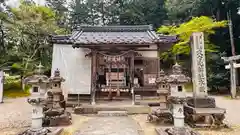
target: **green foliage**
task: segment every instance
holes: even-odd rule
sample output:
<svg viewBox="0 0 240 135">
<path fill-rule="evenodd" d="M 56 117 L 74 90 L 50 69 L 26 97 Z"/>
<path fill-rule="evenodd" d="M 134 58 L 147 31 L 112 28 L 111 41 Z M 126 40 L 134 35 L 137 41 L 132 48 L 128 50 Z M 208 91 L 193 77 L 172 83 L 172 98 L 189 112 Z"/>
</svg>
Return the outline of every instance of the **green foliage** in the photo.
<svg viewBox="0 0 240 135">
<path fill-rule="evenodd" d="M 34 2 L 21 1 L 20 6 L 16 8 L 10 8 L 11 15 L 8 19 L 8 21 L 4 21 L 5 34 L 6 54 L 1 57 L 4 61 L 0 61 L 0 66 L 2 63 L 8 66 L 12 66 L 12 70 L 14 70 L 14 72 L 19 74 L 23 72 L 25 73 L 31 71 L 40 61 L 45 67 L 45 68 L 49 69 L 51 65 L 51 61 L 52 47 L 47 41 L 48 41 L 50 35 L 61 34 L 65 34 L 65 29 L 60 28 L 57 24 L 58 17 L 54 11 L 50 7 L 36 5 Z"/>
<path fill-rule="evenodd" d="M 25 97 L 30 96 L 30 93 L 27 91 L 12 91 L 8 90 L 10 91 L 4 91 L 3 95 L 4 93 L 4 97 L 12 98 Z"/>
<path fill-rule="evenodd" d="M 208 83 L 208 87 L 212 89 L 210 90 L 219 90 L 220 86 L 221 87 L 229 88 L 230 84 L 230 71 L 225 69 L 225 62 L 220 58 L 227 55 L 224 53 L 216 54 L 212 53 L 212 54 L 208 56 L 207 65 L 207 74 L 208 78 L 207 79 Z"/>
<path fill-rule="evenodd" d="M 118 0 L 112 1 L 108 0 L 104 1 L 86 0 L 73 0 L 70 5 L 71 9 L 70 10 L 70 21 L 72 24 L 74 26 L 82 24 L 93 25 L 119 25 L 117 24 L 126 25 L 130 25 L 149 24 L 153 24 L 155 28 L 156 27 L 159 27 L 162 22 L 162 21 L 166 19 L 166 11 L 164 7 L 164 0 L 133 0 L 135 1 L 129 0 Z"/>
<path fill-rule="evenodd" d="M 178 35 L 180 40 L 180 41 L 171 48 L 170 52 L 174 54 L 189 54 L 190 52 L 190 45 L 189 47 L 190 38 L 193 32 L 204 32 L 205 38 L 205 49 L 207 53 L 211 52 L 215 52 L 217 51 L 216 46 L 212 44 L 209 40 L 209 35 L 215 33 L 215 28 L 225 27 L 226 25 L 226 21 L 222 21 L 218 22 L 214 20 L 211 18 L 204 16 L 200 16 L 202 17 L 193 17 L 190 21 L 183 23 L 178 26 L 163 26 L 159 28 L 157 32 L 160 33 L 174 35 Z M 162 57 L 165 59 L 168 58 L 169 53 L 164 53 Z"/>
<path fill-rule="evenodd" d="M 22 90 L 21 80 L 19 79 L 21 79 L 20 76 L 6 76 L 4 80 L 4 91 L 12 90 L 17 91 Z"/>
<path fill-rule="evenodd" d="M 25 88 L 26 89 L 22 90 L 21 80 L 20 76 L 6 76 L 4 80 L 4 84 L 3 89 L 4 87 L 4 92 L 3 92 L 5 97 L 14 98 L 21 97 L 25 97 L 30 95 L 29 88 L 30 90 L 30 86 L 25 86 Z"/>
</svg>

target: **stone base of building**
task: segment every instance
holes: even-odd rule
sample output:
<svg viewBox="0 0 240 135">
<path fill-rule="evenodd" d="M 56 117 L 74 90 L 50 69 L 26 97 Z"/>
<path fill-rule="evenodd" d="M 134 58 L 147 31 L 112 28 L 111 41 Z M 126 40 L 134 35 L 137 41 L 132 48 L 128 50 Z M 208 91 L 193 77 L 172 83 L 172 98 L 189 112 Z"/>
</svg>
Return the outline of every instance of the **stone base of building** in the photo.
<svg viewBox="0 0 240 135">
<path fill-rule="evenodd" d="M 172 127 L 174 128 L 156 128 L 156 131 L 158 135 L 200 135 L 199 133 L 188 128 L 178 128 Z"/>
</svg>

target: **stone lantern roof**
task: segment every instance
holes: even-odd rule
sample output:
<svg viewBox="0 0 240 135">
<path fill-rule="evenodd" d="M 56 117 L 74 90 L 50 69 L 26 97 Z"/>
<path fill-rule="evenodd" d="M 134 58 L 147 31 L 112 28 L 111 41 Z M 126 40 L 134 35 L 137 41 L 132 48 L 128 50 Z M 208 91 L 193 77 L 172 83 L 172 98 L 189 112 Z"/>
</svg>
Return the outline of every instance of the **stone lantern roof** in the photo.
<svg viewBox="0 0 240 135">
<path fill-rule="evenodd" d="M 167 77 L 164 71 L 162 69 L 159 73 L 159 75 L 157 79 L 156 80 L 156 84 L 159 84 L 157 85 L 162 84 L 166 84 L 167 82 Z"/>
<path fill-rule="evenodd" d="M 65 81 L 65 79 L 60 76 L 60 72 L 59 69 L 56 69 L 54 72 L 54 76 L 49 79 L 50 82 L 55 83 L 60 83 Z"/>
<path fill-rule="evenodd" d="M 172 74 L 169 75 L 166 80 L 168 82 L 166 83 L 173 84 L 182 84 L 187 83 L 191 81 L 191 78 L 186 76 L 182 73 L 182 68 L 177 62 L 172 68 Z"/>
<path fill-rule="evenodd" d="M 30 84 L 30 85 L 34 84 L 49 83 L 49 78 L 45 75 L 43 75 L 43 69 L 42 71 L 43 66 L 40 64 L 39 64 L 36 69 L 35 72 L 35 74 L 24 79 L 24 83 L 26 84 Z"/>
</svg>

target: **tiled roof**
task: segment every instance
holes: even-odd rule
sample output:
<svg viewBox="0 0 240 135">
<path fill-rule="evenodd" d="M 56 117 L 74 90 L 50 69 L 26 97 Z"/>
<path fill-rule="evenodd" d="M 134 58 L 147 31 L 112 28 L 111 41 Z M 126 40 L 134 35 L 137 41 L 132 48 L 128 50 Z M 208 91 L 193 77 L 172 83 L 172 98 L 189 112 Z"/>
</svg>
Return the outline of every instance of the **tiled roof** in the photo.
<svg viewBox="0 0 240 135">
<path fill-rule="evenodd" d="M 57 36 L 52 38 L 52 42 L 57 43 L 71 43 L 77 45 L 94 45 L 99 44 L 97 45 L 110 44 L 132 44 L 139 45 L 154 44 L 162 42 L 176 42 L 176 36 L 167 36 L 157 35 L 152 29 L 151 25 L 137 25 L 135 26 L 82 26 L 71 34 L 72 35 L 61 36 Z"/>
<path fill-rule="evenodd" d="M 71 35 L 59 35 L 55 36 L 52 36 L 51 38 L 51 42 L 56 43 L 62 44 L 60 43 L 66 44 L 70 44 L 74 42 L 73 40 L 70 40 Z"/>
</svg>

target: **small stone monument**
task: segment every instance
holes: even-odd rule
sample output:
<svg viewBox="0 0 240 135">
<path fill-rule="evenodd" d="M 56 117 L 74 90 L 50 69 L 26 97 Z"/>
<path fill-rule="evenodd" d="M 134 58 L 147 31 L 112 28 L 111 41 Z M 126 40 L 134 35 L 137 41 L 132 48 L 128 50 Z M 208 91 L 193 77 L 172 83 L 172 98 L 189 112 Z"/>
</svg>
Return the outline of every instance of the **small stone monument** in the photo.
<svg viewBox="0 0 240 135">
<path fill-rule="evenodd" d="M 25 84 L 31 85 L 31 87 L 30 91 L 31 95 L 27 100 L 28 103 L 32 105 L 32 122 L 31 129 L 25 131 L 22 135 L 45 135 L 50 131 L 47 129 L 42 127 L 44 115 L 43 112 L 43 107 L 45 102 L 45 98 L 44 96 L 47 90 L 47 86 L 49 82 L 48 77 L 42 74 L 42 69 L 43 67 L 40 63 L 38 67 L 37 65 L 37 70 L 35 71 L 35 75 L 33 75 L 29 77 L 27 77 L 24 81 Z"/>
<path fill-rule="evenodd" d="M 184 116 L 184 112 L 183 105 L 185 102 L 186 96 L 184 92 L 182 91 L 178 91 L 176 86 L 183 85 L 191 80 L 190 79 L 190 78 L 185 76 L 182 72 L 181 66 L 177 64 L 175 64 L 172 69 L 173 70 L 171 75 L 170 75 L 165 79 L 166 81 L 170 86 L 171 94 L 168 98 L 168 101 L 172 106 L 171 110 L 173 118 L 174 123 L 174 127 L 172 128 L 156 128 L 157 133 L 160 135 L 200 135 L 190 129 L 185 127 Z"/>
</svg>

